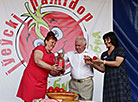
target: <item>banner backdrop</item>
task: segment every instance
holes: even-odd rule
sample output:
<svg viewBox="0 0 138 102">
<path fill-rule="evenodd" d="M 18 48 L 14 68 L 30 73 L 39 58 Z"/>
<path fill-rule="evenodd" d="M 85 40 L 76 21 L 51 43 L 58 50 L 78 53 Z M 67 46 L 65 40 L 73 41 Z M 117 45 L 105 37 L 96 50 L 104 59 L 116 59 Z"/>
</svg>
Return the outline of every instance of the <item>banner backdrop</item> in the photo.
<svg viewBox="0 0 138 102">
<path fill-rule="evenodd" d="M 113 28 L 119 39 L 119 40 L 124 48 L 125 48 L 127 53 L 126 62 L 126 68 L 128 72 L 129 78 L 129 79 L 131 83 L 132 94 L 133 102 L 138 102 L 138 70 L 137 66 L 138 68 L 138 1 L 136 0 L 125 0 L 127 1 L 121 0 L 114 0 L 113 5 Z"/>
<path fill-rule="evenodd" d="M 0 74 L 0 102 L 22 102 L 16 95 L 23 73 L 23 72 L 26 67 L 28 63 L 29 57 L 32 49 L 38 45 L 43 44 L 44 37 L 45 37 L 47 32 L 51 30 L 55 33 L 58 40 L 57 44 L 53 51 L 56 55 L 57 52 L 62 52 L 66 53 L 66 52 L 74 50 L 74 41 L 77 36 L 84 36 L 87 40 L 87 47 L 94 51 L 99 56 L 106 49 L 102 40 L 102 35 L 107 32 L 112 30 L 112 0 L 29 0 L 0 0 L 0 10 L 1 14 L 0 19 Z M 48 86 L 58 86 L 68 90 L 68 85 L 70 78 L 70 70 L 67 62 L 66 66 L 66 70 L 65 74 L 60 76 L 56 77 L 49 76 Z M 94 79 L 94 96 L 93 101 L 101 102 L 102 96 L 103 78 L 103 74 L 95 70 L 94 73 L 95 74 Z"/>
</svg>

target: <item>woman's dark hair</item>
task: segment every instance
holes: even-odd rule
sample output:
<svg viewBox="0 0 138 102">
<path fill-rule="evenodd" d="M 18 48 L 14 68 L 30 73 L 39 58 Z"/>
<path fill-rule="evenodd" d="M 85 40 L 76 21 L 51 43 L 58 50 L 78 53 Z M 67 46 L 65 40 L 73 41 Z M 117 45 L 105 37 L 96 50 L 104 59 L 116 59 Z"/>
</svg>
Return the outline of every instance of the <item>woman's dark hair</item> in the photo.
<svg viewBox="0 0 138 102">
<path fill-rule="evenodd" d="M 47 41 L 51 39 L 55 39 L 53 40 L 57 41 L 57 38 L 56 38 L 54 33 L 51 31 L 50 30 L 47 34 L 47 35 L 44 40 L 44 43 L 47 39 Z"/>
<path fill-rule="evenodd" d="M 119 43 L 117 38 L 114 32 L 109 32 L 107 33 L 103 36 L 103 40 L 110 38 L 111 40 L 112 45 L 114 45 L 116 49 L 119 45 Z"/>
</svg>

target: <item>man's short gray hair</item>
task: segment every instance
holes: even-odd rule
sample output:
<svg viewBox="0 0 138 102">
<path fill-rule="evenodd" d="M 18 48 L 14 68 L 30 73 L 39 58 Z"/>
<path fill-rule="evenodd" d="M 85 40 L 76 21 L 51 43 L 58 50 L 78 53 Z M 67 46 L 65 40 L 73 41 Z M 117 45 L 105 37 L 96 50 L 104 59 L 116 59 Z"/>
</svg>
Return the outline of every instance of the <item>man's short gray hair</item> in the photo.
<svg viewBox="0 0 138 102">
<path fill-rule="evenodd" d="M 86 39 L 82 36 L 78 36 L 75 41 L 77 41 L 82 40 L 84 45 L 85 43 L 86 45 Z"/>
</svg>

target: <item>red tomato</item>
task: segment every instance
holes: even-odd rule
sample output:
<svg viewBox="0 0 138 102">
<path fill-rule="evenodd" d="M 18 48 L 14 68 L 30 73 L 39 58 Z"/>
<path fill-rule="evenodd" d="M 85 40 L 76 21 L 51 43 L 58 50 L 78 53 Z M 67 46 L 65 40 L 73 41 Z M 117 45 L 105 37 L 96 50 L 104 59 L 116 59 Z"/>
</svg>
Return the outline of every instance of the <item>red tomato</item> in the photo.
<svg viewBox="0 0 138 102">
<path fill-rule="evenodd" d="M 52 89 L 48 89 L 48 92 L 51 93 L 54 91 Z"/>
<path fill-rule="evenodd" d="M 68 91 L 64 90 L 65 93 L 68 93 L 66 92 Z"/>
<path fill-rule="evenodd" d="M 49 88 L 49 89 L 53 90 L 54 89 L 51 85 Z"/>
<path fill-rule="evenodd" d="M 46 93 L 48 93 L 48 89 L 46 89 Z"/>
<path fill-rule="evenodd" d="M 62 89 L 61 87 L 59 90 L 60 93 L 63 93 L 64 91 L 63 87 Z"/>
<path fill-rule="evenodd" d="M 84 60 L 86 61 L 84 62 L 90 61 L 87 59 L 85 59 L 86 56 L 87 58 L 87 55 L 84 55 Z"/>
<path fill-rule="evenodd" d="M 96 60 L 98 58 L 95 56 L 94 55 L 93 60 Z"/>
<path fill-rule="evenodd" d="M 59 87 L 55 87 L 55 91 L 56 89 L 59 93 L 60 88 Z"/>
<path fill-rule="evenodd" d="M 68 91 L 67 93 L 72 93 Z"/>
<path fill-rule="evenodd" d="M 56 93 L 59 91 L 55 89 L 53 92 Z"/>
</svg>

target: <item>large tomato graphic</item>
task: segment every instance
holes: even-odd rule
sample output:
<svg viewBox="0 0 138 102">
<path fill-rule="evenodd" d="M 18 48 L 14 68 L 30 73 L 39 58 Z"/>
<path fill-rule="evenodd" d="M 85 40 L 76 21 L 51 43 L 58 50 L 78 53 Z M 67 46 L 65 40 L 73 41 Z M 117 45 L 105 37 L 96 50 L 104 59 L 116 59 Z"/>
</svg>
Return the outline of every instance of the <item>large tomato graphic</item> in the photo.
<svg viewBox="0 0 138 102">
<path fill-rule="evenodd" d="M 76 37 L 79 36 L 83 36 L 83 33 L 78 23 L 70 16 L 64 13 L 60 12 L 54 12 L 50 14 L 49 14 L 44 17 L 44 20 L 48 22 L 49 25 L 51 30 L 54 32 L 55 32 L 56 36 L 58 39 L 58 41 L 54 49 L 52 50 L 55 52 L 60 51 L 58 50 L 63 50 L 65 52 L 69 51 L 74 50 L 75 47 L 74 46 L 75 43 L 74 42 Z M 53 21 L 51 23 L 51 20 L 55 20 Z"/>
<path fill-rule="evenodd" d="M 18 38 L 19 41 L 19 52 L 18 52 L 19 56 L 19 58 L 24 60 L 26 63 L 27 64 L 29 60 L 30 55 L 32 51 L 34 48 L 35 47 L 41 44 L 44 44 L 43 41 L 42 37 L 45 38 L 48 31 L 49 32 L 50 30 L 54 32 L 58 40 L 54 49 L 53 50 L 54 54 L 55 53 L 59 51 L 65 52 L 65 53 L 69 51 L 75 50 L 75 45 L 74 47 L 76 37 L 79 36 L 83 36 L 83 32 L 79 24 L 74 18 L 63 12 L 57 11 L 50 11 L 47 13 L 45 12 L 39 14 L 43 15 L 45 13 L 45 15 L 40 17 L 43 17 L 40 19 L 38 19 L 37 23 L 32 23 L 37 19 L 32 18 L 33 16 L 32 17 L 30 16 L 26 18 L 24 23 L 22 26 L 23 29 L 20 32 L 20 34 Z M 42 19 L 46 26 L 39 24 L 38 20 L 39 21 L 41 21 Z M 31 25 L 31 28 L 30 29 L 27 27 L 30 27 L 29 25 Z M 39 31 L 39 36 L 38 34 Z M 43 22 L 42 24 L 44 24 Z M 37 16 L 37 13 L 36 14 Z M 37 25 L 38 24 L 40 25 Z"/>
</svg>

